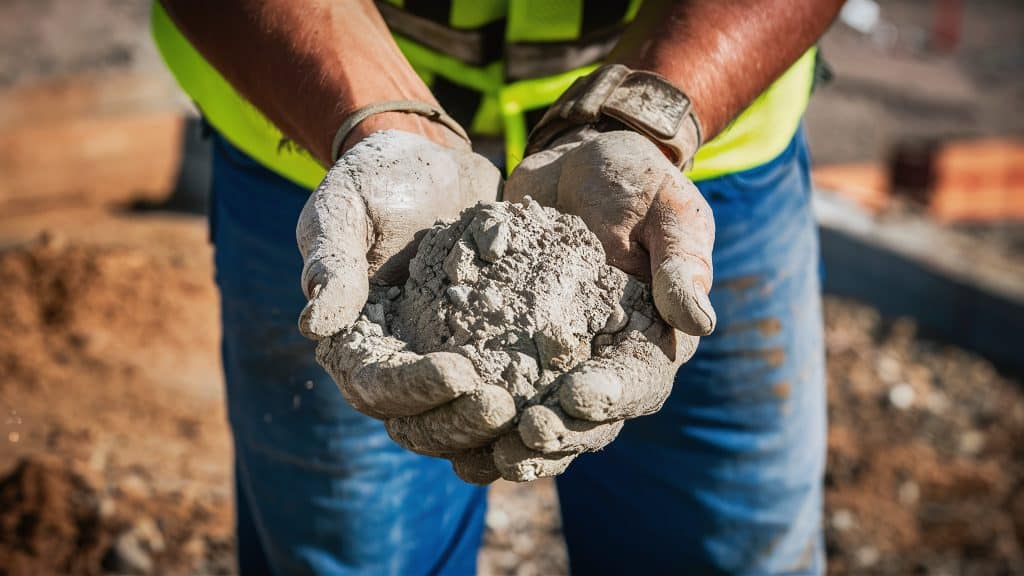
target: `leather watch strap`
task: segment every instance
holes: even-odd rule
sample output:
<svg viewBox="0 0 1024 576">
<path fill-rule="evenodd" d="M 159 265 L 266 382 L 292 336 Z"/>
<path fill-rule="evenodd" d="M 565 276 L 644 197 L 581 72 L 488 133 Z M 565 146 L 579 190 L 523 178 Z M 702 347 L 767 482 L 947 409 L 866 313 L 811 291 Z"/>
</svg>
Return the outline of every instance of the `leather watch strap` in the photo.
<svg viewBox="0 0 1024 576">
<path fill-rule="evenodd" d="M 610 118 L 646 136 L 671 155 L 671 159 L 680 168 L 687 167 L 701 144 L 701 127 L 687 96 L 663 77 L 651 72 L 632 70 L 623 65 L 604 65 L 589 75 L 577 79 L 570 87 L 548 110 L 530 134 L 526 151 L 527 155 L 544 149 L 560 135 L 573 126 L 597 124 L 602 118 Z"/>
</svg>

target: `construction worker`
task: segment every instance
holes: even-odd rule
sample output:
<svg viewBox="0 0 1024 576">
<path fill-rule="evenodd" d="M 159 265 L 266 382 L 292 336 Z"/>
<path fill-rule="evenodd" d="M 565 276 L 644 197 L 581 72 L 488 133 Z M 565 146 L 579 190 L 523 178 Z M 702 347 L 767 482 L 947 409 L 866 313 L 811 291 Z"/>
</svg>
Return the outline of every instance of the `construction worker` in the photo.
<svg viewBox="0 0 1024 576">
<path fill-rule="evenodd" d="M 210 220 L 222 306 L 224 370 L 236 458 L 238 558 L 242 574 L 462 574 L 474 572 L 484 523 L 486 488 L 459 481 L 446 461 L 415 455 L 390 441 L 381 422 L 354 411 L 314 360 L 314 343 L 301 336 L 323 337 L 346 327 L 364 305 L 368 283 L 400 282 L 417 232 L 479 200 L 532 198 L 582 217 L 603 243 L 611 264 L 652 281 L 658 311 L 675 329 L 704 337 L 695 356 L 678 373 L 672 393 L 661 412 L 627 422 L 618 439 L 601 452 L 582 455 L 557 481 L 571 570 L 580 574 L 823 573 L 821 513 L 825 441 L 825 389 L 817 237 L 811 212 L 808 155 L 800 122 L 815 79 L 815 42 L 836 15 L 842 0 L 689 0 L 669 1 L 495 0 L 347 0 L 224 0 L 208 3 L 162 0 L 153 5 L 153 33 L 166 62 L 214 132 L 214 170 Z M 482 135 L 504 136 L 508 182 L 468 144 Z"/>
</svg>

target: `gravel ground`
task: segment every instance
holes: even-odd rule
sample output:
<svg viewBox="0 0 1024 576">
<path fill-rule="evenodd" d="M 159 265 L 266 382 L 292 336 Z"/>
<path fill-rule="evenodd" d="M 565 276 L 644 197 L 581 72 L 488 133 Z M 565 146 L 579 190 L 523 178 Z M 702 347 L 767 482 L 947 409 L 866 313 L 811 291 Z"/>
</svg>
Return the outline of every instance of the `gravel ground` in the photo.
<svg viewBox="0 0 1024 576">
<path fill-rule="evenodd" d="M 1024 392 L 1019 381 L 1000 374 L 990 363 L 968 352 L 917 337 L 911 320 L 884 321 L 874 309 L 851 301 L 826 298 L 830 425 L 825 518 L 829 571 L 834 574 L 1024 574 L 1024 448 L 1018 440 L 1024 436 Z M 539 488 L 500 484 L 494 491 L 481 566 L 490 574 L 564 574 L 566 558 L 558 530 L 557 497 L 550 483 Z"/>
</svg>

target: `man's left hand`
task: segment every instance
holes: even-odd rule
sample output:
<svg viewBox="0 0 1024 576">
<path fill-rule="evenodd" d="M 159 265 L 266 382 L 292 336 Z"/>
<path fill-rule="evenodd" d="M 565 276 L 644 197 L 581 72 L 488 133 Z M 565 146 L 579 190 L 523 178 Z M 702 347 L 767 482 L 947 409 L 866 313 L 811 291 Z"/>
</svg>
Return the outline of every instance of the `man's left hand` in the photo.
<svg viewBox="0 0 1024 576">
<path fill-rule="evenodd" d="M 712 333 L 717 318 L 708 298 L 712 280 L 711 256 L 714 239 L 714 223 L 710 208 L 697 189 L 651 140 L 638 133 L 627 130 L 600 132 L 588 126 L 572 130 L 555 141 L 545 150 L 529 156 L 513 171 L 505 186 L 503 199 L 517 203 L 527 195 L 542 204 L 580 217 L 601 241 L 610 264 L 652 283 L 652 291 L 659 314 L 673 327 L 693 337 Z"/>
</svg>

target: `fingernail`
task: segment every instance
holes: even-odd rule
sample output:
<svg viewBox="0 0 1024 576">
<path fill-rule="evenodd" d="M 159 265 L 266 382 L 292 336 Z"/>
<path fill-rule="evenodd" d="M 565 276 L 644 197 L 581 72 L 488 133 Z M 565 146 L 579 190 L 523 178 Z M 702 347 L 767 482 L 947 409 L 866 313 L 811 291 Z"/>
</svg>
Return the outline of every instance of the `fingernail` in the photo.
<svg viewBox="0 0 1024 576">
<path fill-rule="evenodd" d="M 694 321 L 695 336 L 705 336 L 710 334 L 714 331 L 717 321 L 717 315 L 703 286 L 695 280 L 693 282 L 693 288 L 690 293 L 692 296 L 692 306 L 690 310 L 690 316 Z"/>
<path fill-rule="evenodd" d="M 670 259 L 661 265 L 655 274 L 652 285 L 653 296 L 659 312 L 670 325 L 683 332 L 695 336 L 702 336 L 712 333 L 716 323 L 716 315 L 708 297 L 706 290 L 699 282 L 691 264 L 679 259 Z"/>
</svg>

